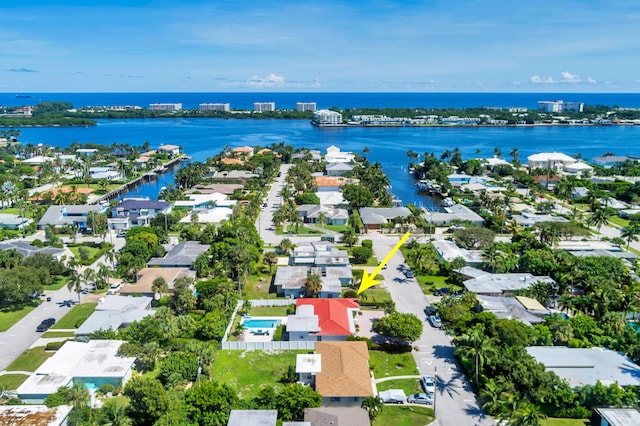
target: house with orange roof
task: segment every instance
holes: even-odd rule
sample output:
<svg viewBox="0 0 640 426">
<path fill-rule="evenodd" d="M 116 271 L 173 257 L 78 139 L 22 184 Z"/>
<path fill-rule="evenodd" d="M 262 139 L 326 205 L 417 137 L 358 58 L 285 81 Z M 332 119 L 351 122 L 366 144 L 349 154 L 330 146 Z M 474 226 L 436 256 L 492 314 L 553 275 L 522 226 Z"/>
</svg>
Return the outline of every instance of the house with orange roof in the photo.
<svg viewBox="0 0 640 426">
<path fill-rule="evenodd" d="M 221 162 L 226 165 L 233 165 L 235 164 L 240 165 L 244 165 L 244 161 L 238 158 L 230 158 L 226 157 L 221 159 Z"/>
<path fill-rule="evenodd" d="M 238 147 L 231 150 L 233 156 L 239 158 L 249 158 L 254 155 L 254 150 L 252 147 L 248 146 L 244 146 L 242 147 Z"/>
<path fill-rule="evenodd" d="M 345 341 L 349 336 L 353 336 L 356 332 L 354 318 L 359 310 L 359 304 L 356 298 L 301 298 L 296 300 L 296 314 L 288 316 L 287 331 L 290 341 Z"/>
<path fill-rule="evenodd" d="M 323 398 L 323 406 L 360 406 L 364 398 L 374 396 L 371 377 L 369 370 L 369 353 L 366 342 L 361 341 L 317 342 L 316 347 L 316 354 L 320 355 L 321 363 L 321 371 L 316 373 L 315 384 L 315 389 Z"/>
</svg>

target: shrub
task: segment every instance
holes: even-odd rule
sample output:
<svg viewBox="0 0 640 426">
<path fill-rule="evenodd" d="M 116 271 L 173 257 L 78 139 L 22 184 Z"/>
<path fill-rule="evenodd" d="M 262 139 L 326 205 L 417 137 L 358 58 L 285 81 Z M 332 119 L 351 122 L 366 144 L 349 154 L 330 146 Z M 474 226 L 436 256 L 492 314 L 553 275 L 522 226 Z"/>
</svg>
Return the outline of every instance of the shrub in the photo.
<svg viewBox="0 0 640 426">
<path fill-rule="evenodd" d="M 44 245 L 44 243 L 39 239 L 34 239 L 31 244 L 35 247 L 43 247 Z"/>
<path fill-rule="evenodd" d="M 366 247 L 355 247 L 352 249 L 352 253 L 354 257 L 354 263 L 359 264 L 365 264 L 370 256 L 372 256 L 373 252 L 374 251 L 370 248 Z"/>
<path fill-rule="evenodd" d="M 275 341 L 281 341 L 284 330 L 284 326 L 281 324 L 279 325 L 278 325 L 275 331 L 273 339 Z"/>
<path fill-rule="evenodd" d="M 45 347 L 45 350 L 57 350 L 64 345 L 65 342 L 66 344 L 66 339 L 65 341 L 53 342 L 48 342 Z"/>
<path fill-rule="evenodd" d="M 115 390 L 115 386 L 111 384 L 107 383 L 105 383 L 99 387 L 98 392 L 103 395 L 110 393 L 114 394 L 113 393 Z"/>
<path fill-rule="evenodd" d="M 361 244 L 362 246 L 363 247 L 372 248 L 373 246 L 372 240 L 368 239 L 364 239 L 366 240 L 362 240 Z"/>
</svg>

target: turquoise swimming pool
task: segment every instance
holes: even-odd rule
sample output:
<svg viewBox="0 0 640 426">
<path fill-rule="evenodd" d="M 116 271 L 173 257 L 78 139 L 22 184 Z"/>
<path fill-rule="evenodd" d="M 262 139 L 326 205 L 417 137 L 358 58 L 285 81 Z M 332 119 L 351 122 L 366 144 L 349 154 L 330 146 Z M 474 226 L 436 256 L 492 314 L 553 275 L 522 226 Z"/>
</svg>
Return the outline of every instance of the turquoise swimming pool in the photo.
<svg viewBox="0 0 640 426">
<path fill-rule="evenodd" d="M 279 324 L 280 320 L 258 319 L 248 319 L 243 322 L 243 327 L 249 329 L 249 328 L 262 329 L 275 328 Z"/>
</svg>

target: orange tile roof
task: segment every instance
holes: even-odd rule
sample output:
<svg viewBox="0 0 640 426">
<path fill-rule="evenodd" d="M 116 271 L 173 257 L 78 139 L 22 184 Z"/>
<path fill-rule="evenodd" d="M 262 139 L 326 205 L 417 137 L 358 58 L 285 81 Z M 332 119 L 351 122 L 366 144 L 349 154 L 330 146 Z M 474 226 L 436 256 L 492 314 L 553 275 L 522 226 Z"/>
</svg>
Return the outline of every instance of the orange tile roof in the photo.
<svg viewBox="0 0 640 426">
<path fill-rule="evenodd" d="M 345 342 L 318 341 L 316 345 L 316 353 L 321 355 L 322 372 L 316 374 L 316 391 L 324 397 L 365 397 L 374 395 L 369 370 L 369 354 L 366 342 L 361 341 Z"/>
<path fill-rule="evenodd" d="M 244 163 L 245 162 L 241 160 L 236 158 L 222 158 L 221 161 L 224 164 L 228 164 L 226 165 L 233 164 L 238 164 L 243 165 Z"/>
<path fill-rule="evenodd" d="M 335 177 L 321 176 L 317 176 L 316 178 L 315 176 L 315 181 L 318 186 L 325 186 L 323 187 L 332 186 L 339 187 L 345 184 L 345 182 L 339 179 L 333 178 Z"/>
<path fill-rule="evenodd" d="M 238 147 L 233 149 L 232 152 L 237 153 L 249 153 L 253 152 L 253 148 L 248 146 L 243 146 L 245 147 Z"/>
<path fill-rule="evenodd" d="M 314 314 L 318 316 L 319 331 L 317 334 L 321 336 L 351 336 L 353 332 L 350 327 L 350 320 L 351 310 L 360 308 L 357 299 L 351 298 L 330 299 L 322 298 L 301 298 L 296 300 L 296 308 L 305 305 L 312 305 L 314 308 Z"/>
</svg>

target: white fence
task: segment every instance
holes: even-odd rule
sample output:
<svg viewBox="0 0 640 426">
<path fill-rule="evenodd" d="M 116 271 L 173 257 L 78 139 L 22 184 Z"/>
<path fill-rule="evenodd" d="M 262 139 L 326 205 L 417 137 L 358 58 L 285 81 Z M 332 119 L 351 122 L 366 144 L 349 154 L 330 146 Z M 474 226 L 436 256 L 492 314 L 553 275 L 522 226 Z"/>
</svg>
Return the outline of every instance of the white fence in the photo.
<svg viewBox="0 0 640 426">
<path fill-rule="evenodd" d="M 248 342 L 226 341 L 221 343 L 221 349 L 226 350 L 315 350 L 316 341 L 282 341 L 260 342 Z"/>
<path fill-rule="evenodd" d="M 288 306 L 296 303 L 295 299 L 253 299 L 249 301 L 253 307 L 284 306 Z"/>
</svg>

